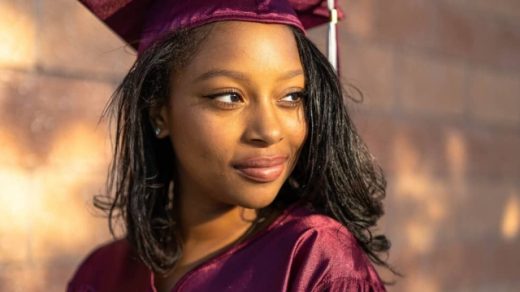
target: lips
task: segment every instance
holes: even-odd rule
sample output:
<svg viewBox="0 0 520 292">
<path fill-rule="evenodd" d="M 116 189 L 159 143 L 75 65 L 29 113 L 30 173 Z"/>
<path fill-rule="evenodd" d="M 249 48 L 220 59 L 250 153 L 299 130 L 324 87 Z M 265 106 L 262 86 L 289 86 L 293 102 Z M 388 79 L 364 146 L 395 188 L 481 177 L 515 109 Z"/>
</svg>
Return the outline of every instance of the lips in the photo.
<svg viewBox="0 0 520 292">
<path fill-rule="evenodd" d="M 285 164 L 287 160 L 287 156 L 264 156 L 260 157 L 254 157 L 242 160 L 237 162 L 232 165 L 237 170 L 239 174 L 251 180 L 258 182 L 265 183 L 274 181 L 279 178 L 285 168 Z"/>
</svg>

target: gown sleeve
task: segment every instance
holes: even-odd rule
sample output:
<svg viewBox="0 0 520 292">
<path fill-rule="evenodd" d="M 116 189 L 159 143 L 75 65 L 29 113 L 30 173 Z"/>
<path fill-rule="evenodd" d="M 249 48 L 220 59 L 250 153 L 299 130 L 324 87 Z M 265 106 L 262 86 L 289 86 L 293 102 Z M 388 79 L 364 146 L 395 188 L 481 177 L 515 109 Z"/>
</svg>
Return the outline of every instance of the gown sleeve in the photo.
<svg viewBox="0 0 520 292">
<path fill-rule="evenodd" d="M 325 281 L 318 285 L 315 291 L 330 292 L 344 291 L 345 292 L 382 292 L 386 291 L 384 286 L 381 283 L 359 279 L 344 277 L 340 278 L 337 278 L 333 280 Z"/>
<path fill-rule="evenodd" d="M 81 263 L 67 287 L 67 292 L 101 292 L 124 291 L 151 291 L 150 280 L 150 274 L 146 267 L 139 262 L 130 251 L 130 247 L 124 238 L 97 248 Z"/>
<path fill-rule="evenodd" d="M 331 223 L 309 229 L 301 235 L 293 253 L 293 267 L 290 278 L 289 291 L 367 291 L 379 292 L 386 291 L 384 285 L 373 266 L 353 235 L 343 225 Z"/>
</svg>

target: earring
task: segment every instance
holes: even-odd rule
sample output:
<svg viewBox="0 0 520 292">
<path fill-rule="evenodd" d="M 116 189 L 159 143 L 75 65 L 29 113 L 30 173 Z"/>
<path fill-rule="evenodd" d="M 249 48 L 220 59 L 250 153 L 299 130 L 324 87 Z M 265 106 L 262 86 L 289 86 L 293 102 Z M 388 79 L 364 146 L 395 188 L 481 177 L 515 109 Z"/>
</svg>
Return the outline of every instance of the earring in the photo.
<svg viewBox="0 0 520 292">
<path fill-rule="evenodd" d="M 156 129 L 155 127 L 155 135 L 158 136 L 159 136 L 160 132 L 161 134 L 161 130 L 158 126 Z"/>
</svg>

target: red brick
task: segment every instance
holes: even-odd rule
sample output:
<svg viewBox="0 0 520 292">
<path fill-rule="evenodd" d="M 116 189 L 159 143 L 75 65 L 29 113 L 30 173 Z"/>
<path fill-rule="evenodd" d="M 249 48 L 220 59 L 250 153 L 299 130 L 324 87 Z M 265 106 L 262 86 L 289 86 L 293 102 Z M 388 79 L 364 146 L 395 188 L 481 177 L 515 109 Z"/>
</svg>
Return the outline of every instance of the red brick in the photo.
<svg viewBox="0 0 520 292">
<path fill-rule="evenodd" d="M 411 119 L 399 119 L 394 117 L 383 115 L 377 112 L 373 113 L 366 113 L 361 111 L 354 114 L 354 120 L 361 135 L 378 161 L 380 161 L 385 171 L 392 175 L 398 172 L 400 165 L 406 157 L 401 157 L 398 151 L 403 150 L 410 158 L 410 163 L 408 166 L 413 171 L 419 171 L 421 167 L 430 169 L 434 171 L 442 168 L 438 157 L 442 157 L 442 126 L 437 124 Z M 399 147 L 406 147 L 409 151 L 402 149 Z"/>
<path fill-rule="evenodd" d="M 13 204 L 13 199 L 7 202 L 0 198 L 3 204 L 2 207 L 2 217 L 5 222 L 10 222 L 15 224 L 0 223 L 0 265 L 8 263 L 18 263 L 27 261 L 30 256 L 30 238 L 31 238 L 29 226 L 23 226 L 31 223 L 24 224 L 20 224 L 20 221 L 25 219 L 10 212 Z M 11 182 L 10 185 L 3 181 L 3 170 L 0 168 L 0 179 L 4 183 L 4 187 L 8 190 L 12 188 L 12 184 L 17 182 Z M 27 217 L 25 221 L 29 221 Z"/>
<path fill-rule="evenodd" d="M 377 39 L 392 43 L 400 47 L 413 47 L 468 60 L 474 63 L 481 63 L 506 69 L 518 71 L 520 67 L 520 59 L 517 54 L 520 49 L 520 31 L 518 27 L 518 12 L 506 12 L 515 8 L 519 4 L 512 4 L 510 0 L 504 0 L 500 3 L 485 1 L 479 1 L 476 6 L 473 1 L 427 1 L 423 0 L 415 1 L 411 0 L 383 1 L 379 0 L 378 5 L 378 13 L 375 19 L 377 23 L 374 35 Z"/>
<path fill-rule="evenodd" d="M 512 197 L 520 198 L 520 184 L 517 177 L 513 178 L 498 179 L 468 179 L 467 184 L 465 197 L 459 206 L 459 211 L 453 217 L 452 230 L 453 234 L 450 241 L 465 240 L 473 240 L 478 239 L 484 242 L 498 240 L 505 243 L 512 241 L 520 241 L 520 233 L 511 238 L 502 232 L 502 226 L 506 209 Z"/>
<path fill-rule="evenodd" d="M 105 124 L 97 125 L 100 114 L 113 88 L 111 84 L 2 71 L 0 85 L 0 144 L 3 148 L 0 152 L 0 179 L 5 197 L 0 197 L 1 205 L 6 209 L 2 211 L 5 223 L 0 228 L 0 255 L 2 261 L 17 262 L 50 258 L 65 252 L 71 253 L 84 251 L 100 241 L 108 239 L 106 220 L 93 217 L 91 204 L 92 196 L 102 191 L 108 162 L 108 137 Z"/>
<path fill-rule="evenodd" d="M 384 220 L 385 232 L 393 242 L 393 248 L 390 253 L 391 262 L 408 276 L 403 279 L 399 279 L 398 285 L 389 290 L 398 291 L 417 291 L 423 285 L 437 291 L 475 290 L 479 287 L 488 287 L 491 292 L 493 287 L 501 287 L 500 291 L 515 291 L 510 288 L 518 286 L 517 265 L 520 255 L 516 247 L 520 241 L 519 234 L 514 238 L 505 238 L 500 231 L 504 210 L 511 196 L 520 196 L 520 186 L 517 177 L 499 180 L 492 178 L 484 179 L 465 178 L 462 182 L 463 186 L 458 186 L 449 178 L 435 175 L 425 166 L 407 174 L 398 172 L 389 176 L 389 192 L 385 204 L 387 211 Z M 400 187 L 403 174 L 411 177 L 407 188 Z M 423 160 L 419 159 L 417 164 L 421 164 Z M 435 212 L 438 207 L 442 212 Z M 401 156 L 402 161 L 408 159 Z"/>
<path fill-rule="evenodd" d="M 19 143 L 34 154 L 46 154 L 54 137 L 60 131 L 79 122 L 85 123 L 94 129 L 104 107 L 115 87 L 109 83 L 95 82 L 56 77 L 49 77 L 6 71 L 2 71 L 3 81 L 0 81 L 0 118 L 2 122 L 2 126 L 10 132 L 15 133 Z"/>
<path fill-rule="evenodd" d="M 403 53 L 398 73 L 398 80 L 400 103 L 403 108 L 411 112 L 425 113 L 434 113 L 450 115 L 459 115 L 463 113 L 465 109 L 465 74 L 463 64 L 453 60 L 434 58 L 430 56 L 417 54 Z"/>
<path fill-rule="evenodd" d="M 491 14 L 487 10 L 479 12 L 459 5 L 450 5 L 443 2 L 439 2 L 436 17 L 436 41 L 433 48 L 441 52 L 451 54 L 478 63 L 484 63 L 488 65 L 509 69 L 517 70 L 520 66 L 520 58 L 518 58 L 518 52 L 520 49 L 520 31 L 518 28 L 518 22 L 509 21 L 505 21 Z M 491 3 L 496 6 L 496 2 Z"/>
<path fill-rule="evenodd" d="M 371 38 L 376 30 L 375 27 L 376 21 L 377 5 L 376 0 L 365 0 L 363 1 L 340 1 L 340 4 L 345 13 L 345 19 L 339 23 L 339 28 L 341 32 L 347 32 L 357 37 L 366 38 Z"/>
<path fill-rule="evenodd" d="M 403 45 L 411 45 L 421 47 L 432 47 L 436 41 L 433 36 L 435 19 L 435 2 L 423 0 L 395 0 L 391 1 L 379 0 L 377 2 L 376 27 L 377 31 L 375 35 L 380 39 Z"/>
<path fill-rule="evenodd" d="M 404 253 L 396 259 L 396 265 L 402 269 L 406 276 L 398 280 L 397 285 L 393 287 L 389 287 L 389 291 L 516 291 L 519 284 L 517 264 L 520 259 L 517 247 L 518 243 L 484 242 L 475 240 L 470 242 L 461 241 L 451 244 L 440 244 L 435 251 L 428 255 L 422 256 L 409 252 L 406 246 L 402 246 Z M 424 286 L 436 288 L 432 290 L 425 290 Z"/>
<path fill-rule="evenodd" d="M 25 292 L 48 291 L 65 291 L 67 283 L 68 283 L 77 267 L 77 263 L 73 260 L 58 260 L 40 261 L 24 264 L 13 264 L 3 265 L 0 268 L 0 287 L 1 291 L 21 291 Z"/>
<path fill-rule="evenodd" d="M 352 84 L 361 90 L 364 96 L 364 103 L 355 106 L 367 108 L 387 110 L 392 109 L 395 104 L 395 55 L 392 49 L 385 47 L 381 47 L 374 44 L 353 41 L 349 42 L 348 42 L 341 47 L 341 77 L 345 85 Z"/>
<path fill-rule="evenodd" d="M 45 272 L 41 269 L 40 269 L 33 264 L 25 263 L 27 264 L 15 264 L 3 265 L 0 268 L 0 288 L 4 291 L 46 291 L 46 287 L 43 276 Z"/>
<path fill-rule="evenodd" d="M 516 130 L 485 128 L 466 128 L 463 124 L 434 120 L 421 120 L 415 117 L 405 118 L 400 118 L 385 116 L 378 113 L 368 113 L 360 111 L 354 115 L 354 119 L 361 135 L 367 143 L 371 151 L 380 162 L 389 175 L 395 175 L 403 167 L 403 163 L 408 163 L 407 167 L 411 173 L 422 172 L 426 171 L 436 177 L 449 177 L 455 183 L 461 179 L 512 179 L 520 177 L 520 155 L 515 155 L 520 147 L 520 136 Z"/>
<path fill-rule="evenodd" d="M 64 254 L 77 254 L 90 249 L 101 242 L 109 239 L 107 221 L 103 216 L 94 216 L 102 214 L 92 206 L 93 195 L 102 193 L 108 161 L 105 151 L 103 136 L 95 135 L 84 131 L 71 134 L 64 131 L 61 139 L 55 139 L 52 152 L 48 155 L 45 163 L 40 164 L 33 173 L 34 179 L 39 181 L 38 199 L 32 215 L 33 220 L 32 255 L 34 259 L 43 260 L 51 258 L 58 258 Z M 59 208 L 67 205 L 66 209 Z"/>
<path fill-rule="evenodd" d="M 502 124 L 520 126 L 520 75 L 517 75 L 480 69 L 481 70 L 473 70 L 470 75 L 469 87 L 470 103 L 470 111 L 474 119 L 496 124 Z"/>
<path fill-rule="evenodd" d="M 42 269 L 44 269 L 44 281 L 46 284 L 45 291 L 64 291 L 68 284 L 68 283 L 72 278 L 74 273 L 78 267 L 77 263 L 73 263 L 69 260 L 66 261 L 62 260 L 56 260 L 54 261 L 46 261 L 43 265 Z"/>
<path fill-rule="evenodd" d="M 492 65 L 496 65 L 502 68 L 514 70 L 518 72 L 520 68 L 520 58 L 518 53 L 520 50 L 520 29 L 518 29 L 518 23 L 515 24 L 511 23 L 504 23 L 497 21 L 490 24 L 489 31 L 478 35 L 482 37 L 479 48 L 484 48 L 478 51 L 476 57 L 477 61 L 481 59 L 485 62 Z"/>
<path fill-rule="evenodd" d="M 469 132 L 466 144 L 468 148 L 467 161 L 467 171 L 469 176 L 477 178 L 489 178 L 498 180 L 503 179 L 520 178 L 520 155 L 517 155 L 518 149 L 520 149 L 520 136 L 517 129 L 514 128 L 510 130 L 491 129 L 485 130 L 474 130 Z"/>
<path fill-rule="evenodd" d="M 517 247 L 520 242 L 512 243 L 508 243 L 497 241 L 487 241 L 475 240 L 473 241 L 461 241 L 441 247 L 437 252 L 432 254 L 430 258 L 433 273 L 439 275 L 439 280 L 443 282 L 443 291 L 465 290 L 469 291 L 473 291 L 481 289 L 488 291 L 514 291 L 520 282 L 518 278 L 518 263 L 520 260 L 520 255 L 517 251 Z"/>
<path fill-rule="evenodd" d="M 326 25 L 322 25 L 324 26 L 319 26 L 312 29 L 307 32 L 307 37 L 319 48 L 322 53 L 326 55 L 327 53 L 327 43 L 328 29 Z"/>
<path fill-rule="evenodd" d="M 436 13 L 435 36 L 438 40 L 434 45 L 436 49 L 454 56 L 464 59 L 468 58 L 475 54 L 479 29 L 482 25 L 478 21 L 477 16 L 462 5 L 453 5 L 452 3 L 444 2 L 438 2 Z"/>
<path fill-rule="evenodd" d="M 389 186 L 385 203 L 387 211 L 383 221 L 384 230 L 394 242 L 394 252 L 391 258 L 398 258 L 404 253 L 415 253 L 418 258 L 426 257 L 440 246 L 460 242 L 480 240 L 484 242 L 491 240 L 503 240 L 505 245 L 508 241 L 500 231 L 505 210 L 511 196 L 520 196 L 520 156 L 514 155 L 520 147 L 520 135 L 516 132 L 474 130 L 444 122 L 443 125 L 416 120 L 406 119 L 400 120 L 371 115 L 362 115 L 355 118 L 361 132 L 373 154 L 381 163 L 386 172 Z M 520 240 L 518 234 L 515 240 Z"/>
<path fill-rule="evenodd" d="M 18 67 L 25 68 L 32 68 L 35 62 L 37 52 L 36 49 L 36 24 L 34 16 L 35 5 L 33 1 L 20 1 L 9 0 L 0 2 L 0 38 L 1 42 L 0 49 L 0 66 Z"/>
<path fill-rule="evenodd" d="M 482 12 L 488 14 L 496 14 L 497 18 L 501 16 L 509 19 L 517 21 L 520 17 L 520 3 L 516 0 L 497 0 L 493 1 L 481 0 L 467 0 L 467 5 L 471 5 L 473 8 L 478 9 Z"/>
<path fill-rule="evenodd" d="M 357 99 L 361 96 L 350 87 L 351 84 L 361 90 L 364 98 L 363 103 L 359 104 L 354 104 L 351 106 L 365 108 L 385 110 L 391 110 L 395 103 L 395 53 L 391 48 L 378 45 L 374 43 L 365 43 L 343 34 L 340 39 L 341 43 L 339 52 L 340 58 L 340 76 L 346 89 Z M 322 52 L 326 52 L 326 45 L 327 27 L 323 26 L 314 29 L 309 32 L 308 36 L 318 47 Z"/>
<path fill-rule="evenodd" d="M 129 48 L 125 48 L 125 44 L 82 5 L 77 1 L 55 0 L 43 0 L 41 4 L 42 17 L 39 58 L 39 62 L 44 68 L 72 72 L 81 72 L 123 75 L 127 71 L 135 58 L 135 53 Z"/>
</svg>

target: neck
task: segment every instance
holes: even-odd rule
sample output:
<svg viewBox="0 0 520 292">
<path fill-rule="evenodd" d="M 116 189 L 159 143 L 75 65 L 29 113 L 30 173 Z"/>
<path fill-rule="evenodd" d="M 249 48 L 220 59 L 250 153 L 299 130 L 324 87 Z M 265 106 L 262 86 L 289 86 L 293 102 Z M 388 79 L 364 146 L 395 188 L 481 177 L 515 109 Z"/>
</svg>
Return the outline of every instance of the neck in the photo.
<svg viewBox="0 0 520 292">
<path fill-rule="evenodd" d="M 188 192 L 179 188 L 175 193 L 176 198 L 175 205 L 176 212 L 180 225 L 180 230 L 183 242 L 183 247 L 182 256 L 177 262 L 175 267 L 167 273 L 157 277 L 155 283 L 158 288 L 166 286 L 165 290 L 170 291 L 174 285 L 186 272 L 190 270 L 198 264 L 210 258 L 232 244 L 242 239 L 244 235 L 251 226 L 253 221 L 256 217 L 256 210 L 230 205 L 219 203 L 213 200 L 209 200 L 207 196 L 201 196 L 196 192 Z"/>
<path fill-rule="evenodd" d="M 194 194 L 181 193 L 178 202 L 178 211 L 180 215 L 180 223 L 182 237 L 185 245 L 194 244 L 218 243 L 228 244 L 240 238 L 251 226 L 253 221 L 256 217 L 256 210 L 237 206 L 220 203 L 214 201 L 202 200 L 199 198 L 208 198 L 205 196 L 198 196 Z"/>
<path fill-rule="evenodd" d="M 181 211 L 181 227 L 182 233 L 185 243 L 196 242 L 214 242 L 233 241 L 241 236 L 251 225 L 256 216 L 255 210 L 236 206 L 199 206 L 195 209 L 191 203 L 188 212 Z M 186 210 L 185 206 L 182 210 Z"/>
</svg>

